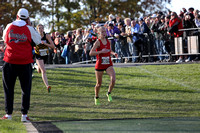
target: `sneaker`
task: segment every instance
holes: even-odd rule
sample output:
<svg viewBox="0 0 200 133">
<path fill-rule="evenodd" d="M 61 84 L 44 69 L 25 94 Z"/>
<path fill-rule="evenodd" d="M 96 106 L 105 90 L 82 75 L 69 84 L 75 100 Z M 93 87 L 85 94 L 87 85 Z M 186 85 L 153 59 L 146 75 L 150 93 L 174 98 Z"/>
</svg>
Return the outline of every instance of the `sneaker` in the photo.
<svg viewBox="0 0 200 133">
<path fill-rule="evenodd" d="M 190 58 L 189 58 L 185 60 L 185 62 L 189 62 L 190 60 Z"/>
<path fill-rule="evenodd" d="M 192 61 L 198 61 L 200 59 L 197 57 Z"/>
<path fill-rule="evenodd" d="M 5 115 L 1 118 L 0 119 L 3 120 L 12 120 L 12 117 L 6 117 L 6 115 Z"/>
<path fill-rule="evenodd" d="M 182 63 L 184 61 L 182 60 L 184 59 L 180 58 L 175 62 L 178 63 Z"/>
<path fill-rule="evenodd" d="M 47 89 L 47 90 L 49 94 L 51 90 L 51 86 L 48 86 Z"/>
<path fill-rule="evenodd" d="M 123 63 L 128 63 L 128 59 L 126 58 L 125 57 L 125 62 Z"/>
<path fill-rule="evenodd" d="M 111 94 L 106 94 L 108 98 L 108 101 L 111 102 L 112 100 Z"/>
<path fill-rule="evenodd" d="M 22 116 L 21 119 L 22 122 L 31 122 L 31 121 L 28 116 Z"/>
<path fill-rule="evenodd" d="M 95 97 L 95 105 L 100 105 L 100 103 L 99 99 L 96 99 Z"/>
</svg>

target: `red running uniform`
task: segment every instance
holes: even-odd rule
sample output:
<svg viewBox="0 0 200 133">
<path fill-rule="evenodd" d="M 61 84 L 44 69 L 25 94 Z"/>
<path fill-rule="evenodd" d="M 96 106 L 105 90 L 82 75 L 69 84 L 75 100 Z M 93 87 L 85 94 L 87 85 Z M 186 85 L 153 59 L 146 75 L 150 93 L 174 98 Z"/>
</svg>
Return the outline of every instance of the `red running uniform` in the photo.
<svg viewBox="0 0 200 133">
<path fill-rule="evenodd" d="M 95 67 L 96 70 L 106 70 L 108 67 L 113 66 L 113 62 L 112 64 L 110 53 L 111 55 L 111 51 L 107 53 L 104 53 L 97 55 L 96 56 L 97 59 Z M 110 46 L 110 41 L 109 43 L 108 39 L 106 39 L 107 43 L 105 46 L 100 39 L 98 39 L 100 43 L 100 47 L 96 49 L 96 51 L 100 51 L 105 48 L 107 49 L 111 49 Z"/>
</svg>

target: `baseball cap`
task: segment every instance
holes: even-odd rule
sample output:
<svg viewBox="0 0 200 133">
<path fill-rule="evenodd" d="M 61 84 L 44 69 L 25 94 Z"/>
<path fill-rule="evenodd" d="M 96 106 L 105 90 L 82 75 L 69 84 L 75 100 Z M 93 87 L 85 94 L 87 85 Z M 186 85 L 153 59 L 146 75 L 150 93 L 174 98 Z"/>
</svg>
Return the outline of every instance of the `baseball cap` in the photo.
<svg viewBox="0 0 200 133">
<path fill-rule="evenodd" d="M 96 25 L 96 22 L 92 22 L 91 25 Z"/>
<path fill-rule="evenodd" d="M 18 17 L 22 19 L 27 19 L 29 16 L 28 10 L 24 8 L 20 8 L 17 14 Z"/>
<path fill-rule="evenodd" d="M 151 18 L 156 18 L 158 16 L 156 14 L 152 14 Z"/>
<path fill-rule="evenodd" d="M 114 19 L 115 17 L 115 16 L 111 14 L 110 13 L 109 18 Z"/>
<path fill-rule="evenodd" d="M 139 21 L 144 21 L 143 17 L 141 17 L 140 16 Z"/>
<path fill-rule="evenodd" d="M 98 28 L 102 26 L 100 24 L 95 24 L 97 25 L 94 27 Z"/>
<path fill-rule="evenodd" d="M 114 26 L 113 23 L 109 23 L 108 26 Z"/>
</svg>

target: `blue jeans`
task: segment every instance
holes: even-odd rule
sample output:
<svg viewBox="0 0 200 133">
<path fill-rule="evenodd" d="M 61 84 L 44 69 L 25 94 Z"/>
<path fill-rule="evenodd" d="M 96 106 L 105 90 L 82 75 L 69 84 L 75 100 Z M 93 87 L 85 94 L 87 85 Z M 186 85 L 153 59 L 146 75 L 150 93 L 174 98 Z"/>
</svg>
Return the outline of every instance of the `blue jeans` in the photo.
<svg viewBox="0 0 200 133">
<path fill-rule="evenodd" d="M 137 49 L 134 43 L 135 42 L 131 43 L 128 43 L 129 47 L 130 56 L 131 54 L 132 56 L 132 62 L 134 63 L 137 59 L 138 58 L 134 56 L 137 56 Z"/>
<path fill-rule="evenodd" d="M 122 61 L 119 59 L 121 56 L 121 42 L 120 41 L 116 41 L 115 46 L 115 51 L 118 55 L 118 60 L 117 58 L 116 63 L 120 63 Z"/>
<path fill-rule="evenodd" d="M 155 40 L 156 50 L 156 54 L 161 55 L 163 54 L 163 46 L 164 42 L 163 44 L 162 41 L 157 39 Z M 162 56 L 158 56 L 158 58 L 160 61 L 164 59 L 163 58 Z"/>
<path fill-rule="evenodd" d="M 129 57 L 130 55 L 129 50 L 128 43 L 123 43 L 125 44 L 121 45 L 121 50 L 123 57 Z"/>
<path fill-rule="evenodd" d="M 132 58 L 132 62 L 136 62 L 136 61 L 138 57 L 134 57 L 137 56 L 138 56 L 138 50 L 135 44 L 135 41 L 133 44 L 133 52 L 132 56 L 135 56 L 133 57 Z"/>
<path fill-rule="evenodd" d="M 63 51 L 61 55 L 65 60 L 66 64 L 70 64 L 70 51 L 68 45 L 65 45 Z"/>
</svg>

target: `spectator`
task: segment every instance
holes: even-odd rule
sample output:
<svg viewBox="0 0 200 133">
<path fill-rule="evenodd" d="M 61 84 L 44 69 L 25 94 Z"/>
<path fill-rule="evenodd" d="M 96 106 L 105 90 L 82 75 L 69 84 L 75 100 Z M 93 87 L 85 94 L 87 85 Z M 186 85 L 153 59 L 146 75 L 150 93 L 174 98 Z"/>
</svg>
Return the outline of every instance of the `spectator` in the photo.
<svg viewBox="0 0 200 133">
<path fill-rule="evenodd" d="M 183 29 L 183 26 L 182 21 L 178 16 L 176 13 L 177 12 L 172 12 L 171 14 L 171 18 L 169 22 L 169 32 L 171 36 L 176 37 L 183 37 L 183 32 L 181 31 L 179 31 L 179 29 Z M 180 56 L 178 60 L 177 59 L 176 63 L 180 63 L 183 62 L 183 56 Z"/>
<path fill-rule="evenodd" d="M 112 51 L 116 52 L 115 51 L 115 41 L 116 41 L 114 37 L 115 34 L 119 34 L 120 32 L 118 28 L 113 25 L 113 23 L 109 23 L 107 30 L 106 28 L 107 35 L 109 40 L 111 40 L 111 47 Z M 116 48 L 118 48 L 117 46 Z"/>
<path fill-rule="evenodd" d="M 83 46 L 83 42 L 82 37 L 83 39 L 82 30 L 83 29 L 79 28 L 76 30 L 77 35 L 76 33 L 76 37 L 74 41 L 75 49 L 74 54 L 76 55 L 74 55 L 76 59 L 74 59 L 78 62 L 82 60 Z"/>
<path fill-rule="evenodd" d="M 200 15 L 196 15 L 195 19 L 195 23 L 196 27 L 198 27 L 199 29 L 200 25 Z"/>
<path fill-rule="evenodd" d="M 125 29 L 125 33 L 126 34 L 122 35 L 127 37 L 128 51 L 129 51 L 128 54 L 128 58 L 125 59 L 125 63 L 127 63 L 129 60 L 129 56 L 132 56 L 133 54 L 133 45 L 131 33 L 131 19 L 130 18 L 126 18 L 125 20 L 124 18 L 124 22 L 126 26 Z"/>
<path fill-rule="evenodd" d="M 194 15 L 193 11 L 194 13 L 194 8 L 192 7 L 188 9 L 191 21 L 192 20 L 194 20 Z"/>
<path fill-rule="evenodd" d="M 163 54 L 163 40 L 161 40 L 161 34 L 159 28 L 159 26 L 160 28 L 162 23 L 160 19 L 161 16 L 159 15 L 157 15 L 155 19 L 151 28 L 151 32 L 152 32 L 155 38 L 155 42 L 156 54 L 161 55 Z M 163 58 L 163 56 L 158 56 L 158 61 L 161 62 L 162 62 Z"/>
<path fill-rule="evenodd" d="M 53 64 L 54 51 L 55 50 L 50 48 L 49 51 L 48 57 L 47 64 Z M 51 35 L 51 39 L 55 47 L 54 41 L 55 39 L 55 32 L 52 32 Z"/>
<path fill-rule="evenodd" d="M 142 51 L 140 57 L 142 57 L 142 56 L 146 49 L 147 52 L 148 50 L 148 45 L 149 45 L 151 44 L 147 44 L 147 38 L 150 32 L 150 30 L 147 25 L 144 21 L 144 19 L 142 18 L 140 18 L 139 21 L 140 28 L 139 35 L 142 41 L 142 47 L 141 45 L 142 49 L 141 47 Z M 142 59 L 140 59 L 140 62 L 144 60 Z"/>
<path fill-rule="evenodd" d="M 138 56 L 138 52 L 141 54 L 139 55 L 143 55 L 140 53 L 142 52 L 141 47 L 141 45 L 143 44 L 139 43 L 138 39 L 139 41 L 139 35 L 140 25 L 138 23 L 137 24 L 135 20 L 132 20 L 131 23 L 131 31 L 133 43 L 133 50 L 132 61 L 133 63 L 137 61 L 137 57 L 135 56 Z"/>
<path fill-rule="evenodd" d="M 59 32 L 55 32 L 55 35 L 56 37 L 54 41 L 55 46 L 54 51 L 53 64 L 60 64 L 60 60 L 59 60 L 61 52 L 61 40 L 62 42 L 61 37 Z"/>
<path fill-rule="evenodd" d="M 115 22 L 116 24 L 116 20 L 114 15 L 110 14 L 108 17 L 108 21 L 106 23 L 108 26 L 110 22 L 111 23 L 114 25 Z"/>
<path fill-rule="evenodd" d="M 69 58 L 71 58 L 71 54 L 72 52 L 71 47 L 73 43 L 72 38 L 72 32 L 70 31 L 68 31 L 65 37 L 66 41 L 66 45 L 65 45 L 61 55 L 65 60 L 65 64 L 70 64 L 71 63 L 71 59 Z"/>
<path fill-rule="evenodd" d="M 167 31 L 169 30 L 169 23 L 171 16 L 172 15 L 167 15 L 165 18 L 165 25 L 163 30 L 166 31 L 164 33 L 164 37 L 165 41 L 164 44 L 166 52 L 167 53 L 169 54 L 169 59 L 166 61 L 172 61 L 172 54 L 174 50 L 174 40 L 173 39 L 175 38 L 171 38 L 173 37 L 169 35 Z"/>
<path fill-rule="evenodd" d="M 20 8 L 17 14 L 17 19 L 13 22 L 7 25 L 3 33 L 3 39 L 7 46 L 5 50 L 4 60 L 5 62 L 3 66 L 2 72 L 3 86 L 5 94 L 5 107 L 6 115 L 5 115 L 0 119 L 5 120 L 11 120 L 12 118 L 13 109 L 14 93 L 14 88 L 17 77 L 20 81 L 22 93 L 22 98 L 21 111 L 22 115 L 21 120 L 23 122 L 30 122 L 30 120 L 28 116 L 27 116 L 30 105 L 31 86 L 32 82 L 32 68 L 31 63 L 33 63 L 33 58 L 32 50 L 33 44 L 37 45 L 41 43 L 41 37 L 37 31 L 31 26 L 31 22 L 30 22 L 28 10 L 24 8 Z"/>
<path fill-rule="evenodd" d="M 125 34 L 125 25 L 124 27 L 123 23 L 118 23 L 118 28 L 120 32 L 119 37 L 119 42 L 120 44 L 118 45 L 121 45 L 121 53 L 122 55 L 121 56 L 125 57 L 125 62 L 126 64 L 128 60 L 127 59 L 128 55 L 129 57 L 129 53 L 128 46 L 126 36 L 124 36 Z M 123 62 L 122 60 L 121 62 Z"/>
<path fill-rule="evenodd" d="M 120 23 L 124 24 L 123 20 L 120 18 L 122 17 L 116 16 L 116 21 L 115 26 L 118 26 L 119 22 Z"/>
<path fill-rule="evenodd" d="M 90 53 L 91 47 L 91 38 L 89 38 L 90 33 L 89 30 L 90 29 L 85 29 L 85 31 L 83 37 L 83 44 L 84 48 L 83 53 L 83 61 L 85 61 L 90 60 L 89 51 Z M 88 63 L 87 61 L 86 63 Z"/>
</svg>

